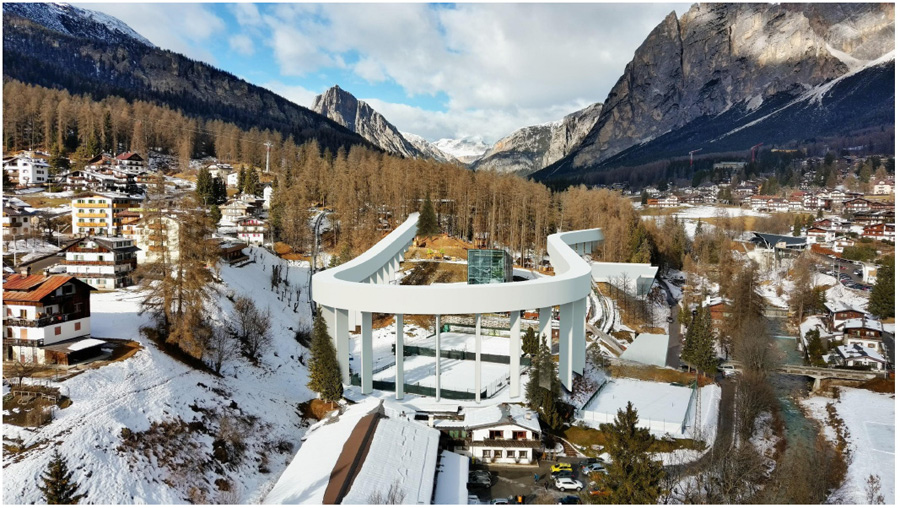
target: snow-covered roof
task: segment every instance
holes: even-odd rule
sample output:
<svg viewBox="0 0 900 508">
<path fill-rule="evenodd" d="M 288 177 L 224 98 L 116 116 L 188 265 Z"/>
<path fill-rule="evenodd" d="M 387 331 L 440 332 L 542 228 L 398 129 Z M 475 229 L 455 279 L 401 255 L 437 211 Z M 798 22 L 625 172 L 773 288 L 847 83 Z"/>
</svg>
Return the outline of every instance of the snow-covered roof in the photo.
<svg viewBox="0 0 900 508">
<path fill-rule="evenodd" d="M 482 408 L 466 410 L 464 419 L 465 427 L 469 429 L 496 425 L 513 424 L 536 432 L 540 432 L 540 427 L 537 415 L 528 409 L 520 406 L 503 403 L 493 406 Z"/>
<path fill-rule="evenodd" d="M 843 301 L 825 301 L 825 306 L 830 312 L 835 313 L 845 311 L 854 311 L 858 312 L 863 313 L 863 311 Z"/>
<path fill-rule="evenodd" d="M 105 344 L 105 341 L 97 339 L 90 338 L 88 339 L 84 339 L 73 343 L 69 345 L 67 349 L 70 351 L 78 351 L 99 345 Z"/>
<path fill-rule="evenodd" d="M 323 421 L 310 428 L 300 449 L 264 500 L 263 504 L 322 504 L 331 473 L 342 451 L 342 447 L 360 420 L 379 406 L 379 399 L 369 398 L 349 407 L 346 412 L 334 421 Z"/>
<path fill-rule="evenodd" d="M 665 366 L 669 339 L 668 335 L 660 334 L 648 334 L 644 333 L 637 336 L 629 347 L 621 356 L 622 359 L 634 361 L 641 363 L 650 365 Z"/>
<path fill-rule="evenodd" d="M 384 419 L 378 421 L 366 459 L 347 494 L 340 504 L 373 504 L 372 497 L 380 494 L 385 497 L 394 484 L 399 487 L 402 500 L 397 504 L 430 504 L 434 488 L 440 432 L 415 421 Z"/>
<path fill-rule="evenodd" d="M 859 345 L 858 343 L 853 345 L 841 345 L 836 348 L 840 356 L 847 359 L 867 358 L 881 363 L 885 362 L 885 358 L 874 349 Z"/>
<path fill-rule="evenodd" d="M 434 504 L 439 505 L 462 505 L 467 504 L 468 492 L 466 486 L 469 467 L 469 458 L 444 449 L 441 453 L 435 489 Z"/>
<path fill-rule="evenodd" d="M 882 324 L 879 320 L 862 318 L 860 318 L 847 320 L 844 324 L 844 330 L 855 328 L 863 328 L 875 330 L 883 333 L 883 328 Z"/>
</svg>

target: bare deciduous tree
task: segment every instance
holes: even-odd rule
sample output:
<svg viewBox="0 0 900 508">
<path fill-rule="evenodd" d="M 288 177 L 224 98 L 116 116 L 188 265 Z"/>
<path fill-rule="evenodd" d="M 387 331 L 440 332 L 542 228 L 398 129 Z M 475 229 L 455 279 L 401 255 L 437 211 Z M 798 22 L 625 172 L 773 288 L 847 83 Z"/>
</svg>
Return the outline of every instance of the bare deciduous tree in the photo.
<svg viewBox="0 0 900 508">
<path fill-rule="evenodd" d="M 257 361 L 263 349 L 271 344 L 271 314 L 269 310 L 261 311 L 252 300 L 246 297 L 239 297 L 235 299 L 232 323 L 232 333 L 239 343 L 243 354 L 253 361 Z"/>
</svg>

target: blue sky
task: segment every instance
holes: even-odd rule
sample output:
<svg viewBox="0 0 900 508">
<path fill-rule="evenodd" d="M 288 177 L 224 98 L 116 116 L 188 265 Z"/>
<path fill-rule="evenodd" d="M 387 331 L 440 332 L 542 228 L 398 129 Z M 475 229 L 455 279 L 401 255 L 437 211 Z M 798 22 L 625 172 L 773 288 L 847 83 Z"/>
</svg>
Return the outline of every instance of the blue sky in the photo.
<svg viewBox="0 0 900 508">
<path fill-rule="evenodd" d="M 672 10 L 681 15 L 689 4 L 398 4 L 118 3 L 77 4 L 81 7 L 101 11 L 119 18 L 156 45 L 211 64 L 310 108 L 315 96 L 336 84 L 373 106 L 402 131 L 416 133 L 430 140 L 475 136 L 491 143 L 521 127 L 553 121 L 592 103 L 603 101 L 646 35 Z"/>
</svg>

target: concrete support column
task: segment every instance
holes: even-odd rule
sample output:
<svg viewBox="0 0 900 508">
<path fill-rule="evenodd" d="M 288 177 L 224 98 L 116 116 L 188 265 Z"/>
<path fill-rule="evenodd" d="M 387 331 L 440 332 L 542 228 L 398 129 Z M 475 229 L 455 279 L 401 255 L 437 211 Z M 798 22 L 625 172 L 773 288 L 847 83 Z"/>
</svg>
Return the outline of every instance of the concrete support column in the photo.
<svg viewBox="0 0 900 508">
<path fill-rule="evenodd" d="M 384 266 L 381 266 L 373 275 L 377 284 L 384 284 L 385 280 L 384 275 L 385 270 Z"/>
<path fill-rule="evenodd" d="M 404 342 L 404 318 L 403 314 L 396 314 L 396 321 L 395 356 L 395 393 L 398 400 L 404 399 L 404 373 L 403 366 L 404 356 L 403 352 Z"/>
<path fill-rule="evenodd" d="M 482 322 L 482 314 L 475 314 L 475 377 L 474 381 L 475 389 L 475 399 L 476 403 L 480 403 L 481 399 L 481 380 L 482 362 L 481 358 L 482 346 L 481 328 Z"/>
<path fill-rule="evenodd" d="M 373 360 L 372 334 L 372 316 L 371 312 L 362 312 L 361 337 L 360 372 L 361 384 L 361 390 L 362 394 L 369 394 L 372 392 Z"/>
<path fill-rule="evenodd" d="M 350 384 L 349 346 L 348 309 L 336 309 L 335 316 L 335 333 L 334 337 L 337 356 L 341 369 L 342 380 L 344 384 Z"/>
<path fill-rule="evenodd" d="M 542 342 L 546 345 L 548 349 L 552 349 L 552 307 L 539 308 L 539 324 L 538 333 L 541 338 Z"/>
<path fill-rule="evenodd" d="M 327 306 L 323 305 L 319 307 L 319 312 L 321 312 L 323 320 L 326 323 L 328 334 L 332 339 L 333 341 L 336 336 L 336 328 L 335 317 L 336 313 L 334 308 Z M 336 342 L 333 343 L 336 345 Z"/>
<path fill-rule="evenodd" d="M 435 315 L 435 342 L 434 346 L 436 359 L 435 364 L 435 400 L 440 401 L 440 376 L 441 370 L 440 366 L 441 358 L 440 342 L 441 334 L 441 324 L 440 315 Z"/>
<path fill-rule="evenodd" d="M 361 325 L 361 321 L 360 312 L 350 310 L 348 314 L 348 330 L 354 331 L 357 326 Z"/>
<path fill-rule="evenodd" d="M 583 298 L 573 302 L 573 309 L 574 313 L 573 320 L 572 362 L 572 370 L 583 375 L 585 366 L 586 356 L 586 321 L 588 298 Z"/>
<path fill-rule="evenodd" d="M 559 376 L 562 383 L 567 389 L 571 390 L 573 385 L 572 362 L 573 311 L 573 307 L 572 303 L 568 303 L 560 305 L 559 326 Z"/>
<path fill-rule="evenodd" d="M 520 311 L 510 311 L 510 332 L 509 347 L 510 361 L 509 365 L 510 385 L 510 397 L 515 398 L 520 396 L 520 382 L 521 332 L 521 316 Z"/>
</svg>

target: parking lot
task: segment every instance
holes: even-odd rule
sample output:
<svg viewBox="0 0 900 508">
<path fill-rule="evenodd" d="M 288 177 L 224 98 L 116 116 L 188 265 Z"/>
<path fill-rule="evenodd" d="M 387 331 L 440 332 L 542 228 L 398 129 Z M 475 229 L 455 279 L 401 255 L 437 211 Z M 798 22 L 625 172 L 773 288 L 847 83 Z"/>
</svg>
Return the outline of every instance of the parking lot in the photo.
<svg viewBox="0 0 900 508">
<path fill-rule="evenodd" d="M 550 474 L 550 470 L 554 462 L 542 461 L 539 466 L 497 465 L 498 464 L 472 466 L 471 470 L 486 470 L 491 473 L 492 483 L 491 488 L 482 488 L 470 489 L 469 493 L 477 496 L 482 503 L 490 503 L 494 500 L 501 498 L 508 499 L 512 498 L 514 503 L 517 496 L 522 496 L 525 503 L 541 502 L 549 497 L 555 501 L 568 495 L 577 495 L 577 492 L 561 492 L 554 487 L 554 481 Z M 571 463 L 576 474 L 576 478 L 587 487 L 590 481 L 581 474 L 580 470 L 584 459 L 569 457 L 563 457 L 559 461 Z M 534 477 L 535 472 L 540 476 L 536 484 Z"/>
</svg>

